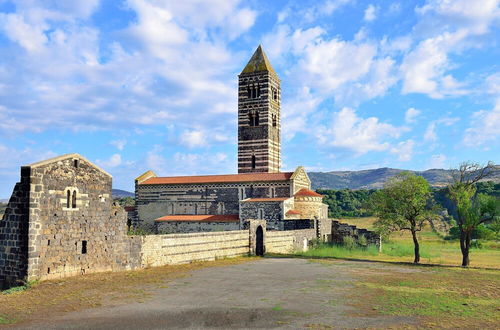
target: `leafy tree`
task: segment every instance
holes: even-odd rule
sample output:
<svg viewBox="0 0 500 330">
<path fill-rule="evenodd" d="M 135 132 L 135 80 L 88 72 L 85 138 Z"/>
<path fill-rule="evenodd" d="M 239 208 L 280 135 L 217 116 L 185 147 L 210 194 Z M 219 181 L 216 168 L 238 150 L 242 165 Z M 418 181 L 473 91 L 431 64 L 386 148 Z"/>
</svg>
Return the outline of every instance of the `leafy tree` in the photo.
<svg viewBox="0 0 500 330">
<path fill-rule="evenodd" d="M 422 230 L 424 223 L 434 216 L 433 207 L 433 201 L 430 187 L 427 181 L 422 177 L 409 172 L 402 172 L 387 181 L 382 190 L 376 192 L 370 200 L 370 204 L 372 211 L 380 218 L 374 223 L 375 227 L 380 233 L 385 234 L 395 231 L 407 230 L 411 232 L 414 245 L 414 263 L 420 263 L 420 249 L 417 236 L 417 232 Z"/>
<path fill-rule="evenodd" d="M 453 173 L 452 180 L 448 186 L 448 195 L 455 205 L 457 212 L 456 220 L 460 233 L 460 246 L 463 258 L 462 263 L 463 268 L 469 266 L 470 261 L 469 256 L 473 232 L 482 224 L 491 221 L 495 220 L 499 213 L 498 199 L 493 196 L 488 196 L 484 194 L 477 194 L 477 189 L 476 185 L 479 181 L 491 176 L 495 173 L 496 169 L 495 165 L 491 162 L 484 166 L 477 163 L 467 162 L 463 162 Z"/>
</svg>

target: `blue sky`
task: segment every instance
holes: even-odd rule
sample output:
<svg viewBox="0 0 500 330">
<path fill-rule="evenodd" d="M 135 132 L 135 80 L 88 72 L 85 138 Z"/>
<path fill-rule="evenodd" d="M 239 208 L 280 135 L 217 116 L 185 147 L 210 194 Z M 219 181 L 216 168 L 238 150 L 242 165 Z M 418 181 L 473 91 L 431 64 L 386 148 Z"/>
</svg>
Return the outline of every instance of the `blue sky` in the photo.
<svg viewBox="0 0 500 330">
<path fill-rule="evenodd" d="M 19 166 L 61 154 L 76 152 L 97 163 L 113 175 L 115 188 L 132 190 L 134 178 L 150 168 L 160 175 L 236 173 L 236 151 L 237 77 L 257 46 L 261 43 L 282 81 L 282 100 L 283 170 L 292 170 L 299 164 L 311 171 L 352 170 L 382 167 L 413 169 L 450 168 L 465 160 L 500 162 L 500 12 L 498 0 L 359 1 L 347 0 L 306 1 L 152 0 L 82 0 L 66 1 L 0 0 L 0 198 L 7 198 L 19 176 Z"/>
</svg>

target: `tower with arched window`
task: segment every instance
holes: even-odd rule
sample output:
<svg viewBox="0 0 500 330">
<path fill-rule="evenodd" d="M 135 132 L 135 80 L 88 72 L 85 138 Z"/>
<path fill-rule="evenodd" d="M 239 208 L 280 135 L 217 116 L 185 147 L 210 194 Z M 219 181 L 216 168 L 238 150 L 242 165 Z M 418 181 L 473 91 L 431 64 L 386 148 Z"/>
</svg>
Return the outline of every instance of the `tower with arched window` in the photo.
<svg viewBox="0 0 500 330">
<path fill-rule="evenodd" d="M 280 171 L 281 161 L 280 126 L 280 107 L 281 97 L 280 80 L 269 61 L 260 44 L 239 76 L 238 101 L 238 173 L 264 172 L 275 173 Z"/>
</svg>

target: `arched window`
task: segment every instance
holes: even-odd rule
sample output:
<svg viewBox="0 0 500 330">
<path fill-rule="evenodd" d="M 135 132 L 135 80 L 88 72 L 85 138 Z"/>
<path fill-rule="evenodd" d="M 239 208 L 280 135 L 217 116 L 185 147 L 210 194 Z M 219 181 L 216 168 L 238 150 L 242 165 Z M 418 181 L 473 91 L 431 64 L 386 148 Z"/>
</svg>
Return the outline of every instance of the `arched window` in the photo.
<svg viewBox="0 0 500 330">
<path fill-rule="evenodd" d="M 258 85 L 257 88 L 257 93 L 256 97 L 259 98 L 261 93 L 260 85 Z"/>
<path fill-rule="evenodd" d="M 249 121 L 249 126 L 254 126 L 254 115 L 250 112 L 248 113 Z"/>
<path fill-rule="evenodd" d="M 247 97 L 250 98 L 251 98 L 251 90 L 250 86 L 247 86 Z"/>
<path fill-rule="evenodd" d="M 255 117 L 255 125 L 253 126 L 259 126 L 259 112 L 256 112 Z"/>
<path fill-rule="evenodd" d="M 77 205 L 76 201 L 77 197 L 76 195 L 76 191 L 77 190 L 73 191 L 72 198 L 72 208 L 76 208 L 76 203 Z"/>
<path fill-rule="evenodd" d="M 67 195 L 66 208 L 70 208 L 70 204 L 71 196 L 70 190 L 67 190 Z"/>
<path fill-rule="evenodd" d="M 275 127 L 277 126 L 277 116 L 278 115 L 274 114 L 272 116 L 272 126 Z"/>
<path fill-rule="evenodd" d="M 256 159 L 255 155 L 252 155 L 252 161 L 251 159 L 252 169 L 254 169 L 256 168 Z"/>
</svg>

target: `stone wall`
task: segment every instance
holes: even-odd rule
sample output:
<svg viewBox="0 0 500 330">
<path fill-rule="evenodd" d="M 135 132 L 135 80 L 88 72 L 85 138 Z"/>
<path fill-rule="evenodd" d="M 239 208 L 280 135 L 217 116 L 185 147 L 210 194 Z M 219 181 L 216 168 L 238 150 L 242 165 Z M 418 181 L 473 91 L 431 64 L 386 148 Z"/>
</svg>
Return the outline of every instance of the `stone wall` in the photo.
<svg viewBox="0 0 500 330">
<path fill-rule="evenodd" d="M 367 245 L 375 245 L 380 251 L 382 244 L 380 235 L 372 231 L 365 229 L 358 228 L 354 225 L 344 224 L 346 223 L 341 223 L 337 220 L 332 220 L 332 242 L 342 244 L 344 237 L 353 237 L 358 242 L 360 238 L 362 236 L 366 237 Z"/>
<path fill-rule="evenodd" d="M 292 253 L 295 251 L 303 251 L 307 250 L 309 245 L 310 241 L 316 238 L 316 233 L 315 229 L 302 229 L 304 230 L 284 231 L 266 231 L 266 253 L 274 253 L 285 254 Z"/>
<path fill-rule="evenodd" d="M 12 195 L 9 201 L 3 217 L 0 222 L 0 289 L 23 284 L 27 273 L 28 255 L 28 227 L 29 223 L 28 219 L 29 207 L 29 171 L 23 170 L 21 173 L 21 181 L 15 185 Z"/>
<path fill-rule="evenodd" d="M 263 219 L 267 221 L 267 230 L 283 230 L 283 221 L 282 221 L 284 217 L 283 202 L 275 201 L 267 201 L 257 202 L 245 201 L 241 201 L 240 206 L 239 215 L 241 224 L 241 228 L 247 228 L 246 222 L 250 219 Z"/>
<path fill-rule="evenodd" d="M 94 272 L 110 271 L 135 268 L 138 250 L 136 242 L 127 235 L 127 220 L 125 211 L 119 206 L 113 204 L 111 197 L 112 177 L 78 154 L 70 154 L 21 167 L 21 180 L 15 187 L 6 212 L 0 223 L 0 283 L 2 287 L 11 286 L 32 280 L 56 278 Z"/>
<path fill-rule="evenodd" d="M 225 221 L 217 222 L 213 221 L 209 222 L 193 221 L 162 221 L 160 222 L 156 222 L 156 233 L 161 234 L 180 233 L 203 232 L 230 231 L 239 230 L 239 222 L 229 222 Z"/>
<path fill-rule="evenodd" d="M 204 233 L 171 234 L 167 235 L 149 235 L 141 237 L 141 267 L 150 267 L 171 264 L 189 263 L 195 261 L 201 261 L 214 260 L 218 258 L 222 258 L 248 255 L 249 251 L 249 230 L 238 230 L 236 231 L 231 231 Z"/>
<path fill-rule="evenodd" d="M 127 234 L 127 220 L 125 211 L 119 205 L 114 205 L 111 196 L 112 179 L 110 175 L 85 160 L 80 156 L 76 155 L 71 157 L 65 157 L 34 164 L 27 167 L 31 169 L 30 184 L 30 220 L 28 279 L 58 278 L 71 275 L 114 270 L 123 268 L 127 259 Z"/>
</svg>

